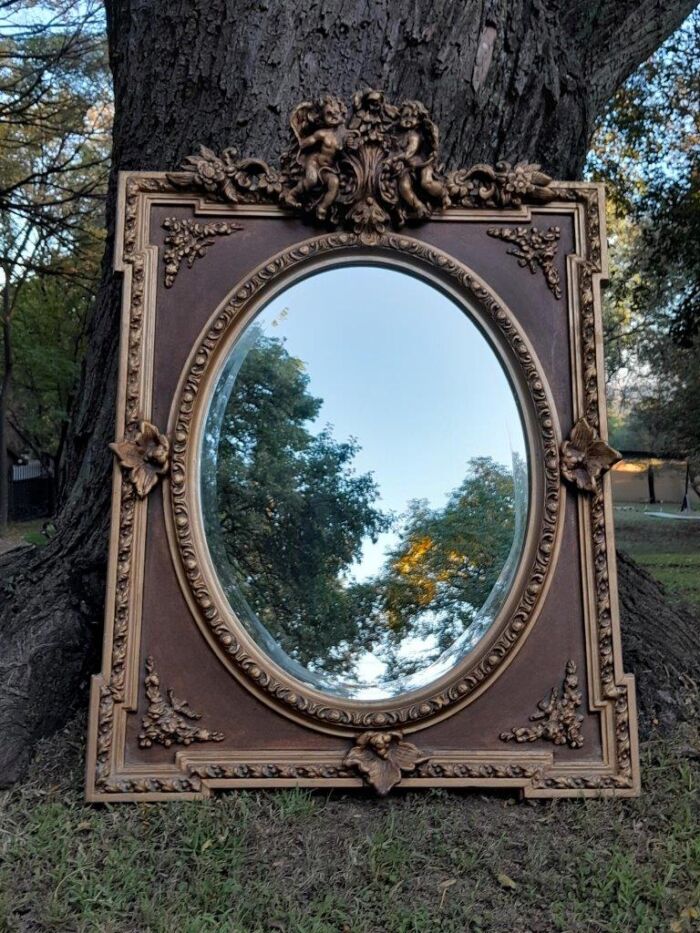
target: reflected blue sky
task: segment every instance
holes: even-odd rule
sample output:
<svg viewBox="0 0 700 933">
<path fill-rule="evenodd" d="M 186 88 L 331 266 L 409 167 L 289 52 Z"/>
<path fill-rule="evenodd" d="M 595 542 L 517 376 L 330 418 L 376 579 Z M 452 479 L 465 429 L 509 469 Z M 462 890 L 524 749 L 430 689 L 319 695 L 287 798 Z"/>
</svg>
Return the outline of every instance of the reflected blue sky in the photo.
<svg viewBox="0 0 700 933">
<path fill-rule="evenodd" d="M 433 508 L 444 504 L 449 493 L 463 481 L 469 459 L 486 455 L 510 467 L 514 452 L 526 459 L 523 432 L 518 410 L 504 371 L 481 332 L 452 300 L 427 282 L 393 268 L 370 265 L 355 265 L 324 270 L 296 283 L 272 300 L 255 319 L 266 335 L 284 339 L 287 352 L 303 361 L 310 379 L 309 392 L 325 400 L 317 421 L 319 431 L 329 423 L 337 440 L 355 437 L 361 446 L 354 463 L 358 472 L 372 471 L 381 491 L 381 507 L 401 514 L 411 499 L 427 499 Z M 352 569 L 359 580 L 379 569 L 385 549 L 394 541 L 394 533 L 386 533 L 376 545 L 367 541 L 360 564 Z"/>
</svg>

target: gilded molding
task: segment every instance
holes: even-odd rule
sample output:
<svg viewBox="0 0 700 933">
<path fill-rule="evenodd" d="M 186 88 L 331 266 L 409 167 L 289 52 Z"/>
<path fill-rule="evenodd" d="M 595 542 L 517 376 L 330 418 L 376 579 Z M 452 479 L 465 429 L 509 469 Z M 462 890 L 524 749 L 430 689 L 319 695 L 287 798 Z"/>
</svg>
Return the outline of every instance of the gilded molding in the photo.
<svg viewBox="0 0 700 933">
<path fill-rule="evenodd" d="M 537 704 L 538 710 L 528 718 L 536 725 L 529 727 L 512 728 L 509 732 L 500 733 L 500 739 L 505 742 L 513 740 L 519 743 L 536 741 L 540 739 L 552 742 L 556 745 L 567 745 L 572 748 L 580 748 L 584 743 L 581 727 L 584 717 L 576 712 L 582 702 L 582 694 L 579 688 L 576 666 L 572 659 L 566 663 L 565 675 L 561 689 L 552 688 L 551 693 Z"/>
<path fill-rule="evenodd" d="M 148 657 L 145 662 L 146 674 L 144 681 L 147 699 L 149 703 L 146 715 L 142 718 L 142 730 L 138 737 L 138 743 L 140 748 L 149 748 L 155 744 L 159 744 L 167 748 L 174 744 L 187 746 L 195 742 L 221 742 L 224 738 L 224 734 L 195 726 L 190 723 L 201 719 L 201 715 L 193 711 L 186 702 L 177 698 L 171 689 L 167 689 L 167 700 L 163 695 L 158 674 L 152 657 Z"/>
<path fill-rule="evenodd" d="M 270 203 L 298 212 L 311 219 L 351 230 L 365 243 L 374 243 L 392 228 L 399 229 L 408 221 L 421 221 L 450 207 L 501 208 L 548 202 L 555 197 L 550 178 L 535 164 L 500 162 L 493 166 L 482 164 L 446 173 L 440 159 L 438 128 L 421 102 L 408 100 L 396 105 L 389 103 L 381 91 L 370 89 L 354 94 L 350 108 L 340 98 L 329 96 L 299 104 L 291 114 L 292 143 L 282 156 L 279 169 L 257 159 L 241 159 L 237 150 L 229 147 L 219 155 L 205 147 L 184 160 L 179 171 L 166 175 L 172 185 L 206 192 L 212 198 L 230 203 Z"/>
<path fill-rule="evenodd" d="M 580 490 L 589 493 L 595 493 L 598 479 L 616 463 L 622 459 L 622 455 L 600 438 L 597 432 L 589 423 L 585 417 L 578 420 L 572 429 L 568 438 L 561 445 L 561 473 L 566 480 Z"/>
<path fill-rule="evenodd" d="M 202 223 L 189 218 L 182 219 L 170 216 L 163 219 L 162 226 L 167 232 L 164 241 L 163 261 L 164 265 L 164 284 L 167 289 L 173 286 L 183 261 L 187 264 L 188 268 L 192 268 L 196 260 L 204 256 L 216 237 L 226 236 L 244 229 L 238 222 L 220 222 Z"/>
<path fill-rule="evenodd" d="M 143 531 L 140 515 L 146 515 L 127 473 L 123 472 L 118 494 L 118 531 L 113 544 L 112 614 L 108 622 L 111 650 L 104 683 L 100 677 L 93 684 L 93 743 L 90 761 L 92 787 L 98 795 L 135 795 L 206 794 L 206 778 L 232 779 L 232 784 L 268 777 L 272 785 L 285 780 L 350 780 L 356 772 L 342 765 L 342 751 L 335 764 L 307 754 L 298 762 L 212 763 L 190 767 L 173 763 L 146 776 L 121 771 L 121 746 L 124 720 L 131 712 L 126 700 L 138 681 L 138 670 L 128 669 L 128 690 L 125 686 L 129 639 L 134 637 L 130 617 L 139 596 L 134 563 Z M 590 517 L 595 604 L 589 645 L 594 657 L 590 703 L 612 727 L 613 746 L 603 772 L 569 773 L 566 766 L 488 762 L 432 757 L 416 766 L 410 781 L 441 777 L 497 784 L 504 780 L 520 782 L 525 792 L 634 791 L 637 781 L 633 768 L 633 704 L 628 682 L 616 674 L 613 615 L 608 572 L 608 534 L 602 484 L 596 483 L 593 493 L 578 503 Z M 601 431 L 596 328 L 596 293 L 604 247 L 601 228 L 598 190 L 592 186 L 567 186 L 554 183 L 535 166 L 520 164 L 513 167 L 503 164 L 433 174 L 445 186 L 452 205 L 468 209 L 513 208 L 556 201 L 580 206 L 583 237 L 572 265 L 572 278 L 578 301 L 582 414 L 595 432 Z M 122 249 L 128 307 L 123 347 L 124 437 L 134 436 L 143 412 L 149 411 L 144 316 L 149 299 L 146 284 L 154 270 L 143 224 L 149 195 L 172 195 L 183 183 L 172 176 L 130 175 L 124 181 Z M 318 218 L 315 209 L 328 191 L 321 177 L 317 186 L 300 194 L 301 210 L 284 202 L 281 172 L 263 179 L 265 162 L 237 159 L 232 199 L 207 167 L 198 182 L 190 165 L 185 195 L 202 194 L 205 199 L 227 203 L 273 204 L 299 211 L 310 219 Z M 409 251 L 410 240 L 385 233 L 405 221 L 422 219 L 409 209 L 403 219 L 394 207 L 365 200 L 341 201 L 339 191 L 336 214 L 331 208 L 323 222 L 356 230 L 361 236 L 336 235 L 338 249 L 373 241 L 383 249 L 390 239 Z M 477 688 L 489 673 L 489 658 L 484 666 L 430 700 L 429 716 Z M 546 436 L 543 455 L 547 465 L 545 489 L 545 528 L 555 529 L 546 516 L 557 514 L 558 502 L 551 483 L 552 469 L 559 483 L 559 458 L 556 442 Z M 287 705 L 306 713 L 303 701 L 296 705 L 283 684 L 262 684 L 253 658 L 237 657 L 235 646 L 228 655 L 247 670 L 255 685 Z M 422 718 L 423 710 L 411 707 L 400 710 L 395 722 L 356 723 L 362 727 L 385 728 Z M 545 540 L 534 571 L 536 585 L 542 586 L 554 535 Z M 492 650 L 506 654 L 519 629 L 510 626 Z M 311 712 L 331 724 L 340 720 L 336 708 Z M 425 196 L 431 213 L 439 214 L 445 202 Z M 407 178 L 413 186 L 422 184 L 414 164 Z M 431 249 L 420 243 L 415 257 L 427 256 Z M 536 374 L 526 376 L 531 393 L 536 385 Z M 527 618 L 527 607 L 516 619 L 522 628 Z M 240 307 L 259 290 L 257 286 L 241 299 Z M 302 244 L 295 262 L 304 260 L 306 244 Z M 219 640 L 223 646 L 230 629 L 221 630 Z M 539 406 L 536 415 L 541 426 L 546 424 Z M 297 136 L 290 152 L 302 149 Z M 231 155 L 228 149 L 227 172 L 231 173 Z M 432 251 L 440 264 L 445 254 Z M 296 178 L 306 177 L 299 164 Z M 204 161 L 219 158 L 209 151 Z M 358 217 L 351 221 L 351 211 L 358 210 Z M 369 124 L 362 132 L 375 134 Z M 488 313 L 499 316 L 497 306 Z"/>
<path fill-rule="evenodd" d="M 379 239 L 377 247 L 413 258 L 429 268 L 440 268 L 441 274 L 476 299 L 512 353 L 522 372 L 536 418 L 544 462 L 543 507 L 535 551 L 518 604 L 488 652 L 442 690 L 418 702 L 382 710 L 356 708 L 330 696 L 319 701 L 300 684 L 282 681 L 273 673 L 263 652 L 253 649 L 249 652 L 230 625 L 207 584 L 192 525 L 192 494 L 187 466 L 193 423 L 205 375 L 216 356 L 217 347 L 242 309 L 280 274 L 315 258 L 361 246 L 361 239 L 353 234 L 339 233 L 313 238 L 278 255 L 244 282 L 214 320 L 197 347 L 189 370 L 185 375 L 176 409 L 170 481 L 174 533 L 184 577 L 199 609 L 199 622 L 216 638 L 225 656 L 258 689 L 296 713 L 331 726 L 369 730 L 428 720 L 466 698 L 495 673 L 524 633 L 543 590 L 552 561 L 561 497 L 558 451 L 553 414 L 541 374 L 515 322 L 484 285 L 463 266 L 443 252 L 420 241 L 396 233 Z"/>
<path fill-rule="evenodd" d="M 345 757 L 343 763 L 345 767 L 355 769 L 360 772 L 368 783 L 372 785 L 380 796 L 384 796 L 401 780 L 403 771 L 409 773 L 415 770 L 418 765 L 428 761 L 428 756 L 423 755 L 416 746 L 404 740 L 403 733 L 399 731 L 365 732 L 358 736 L 355 744 Z"/>
<path fill-rule="evenodd" d="M 121 467 L 127 475 L 139 498 L 145 498 L 157 484 L 160 478 L 168 472 L 170 443 L 166 435 L 161 434 L 154 425 L 146 421 L 141 421 L 137 430 L 120 442 L 110 443 L 109 446 L 118 459 Z"/>
<path fill-rule="evenodd" d="M 551 226 L 544 232 L 534 226 L 529 228 L 520 226 L 515 228 L 503 227 L 491 227 L 486 230 L 487 235 L 515 244 L 513 248 L 507 250 L 508 254 L 514 256 L 521 268 L 528 268 L 534 276 L 539 266 L 543 273 L 548 287 L 557 300 L 561 299 L 562 293 L 559 273 L 555 265 L 558 241 L 560 237 L 560 227 Z"/>
</svg>

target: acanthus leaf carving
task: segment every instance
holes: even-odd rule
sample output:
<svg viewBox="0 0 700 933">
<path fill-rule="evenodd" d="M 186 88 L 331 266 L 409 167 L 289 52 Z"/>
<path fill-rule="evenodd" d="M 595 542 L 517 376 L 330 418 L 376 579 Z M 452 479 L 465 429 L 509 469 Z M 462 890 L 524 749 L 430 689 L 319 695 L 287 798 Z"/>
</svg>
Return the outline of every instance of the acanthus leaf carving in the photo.
<svg viewBox="0 0 700 933">
<path fill-rule="evenodd" d="M 543 231 L 534 226 L 529 228 L 520 226 L 515 228 L 503 227 L 491 227 L 487 229 L 487 235 L 514 244 L 513 248 L 507 250 L 508 254 L 515 257 L 520 267 L 529 269 L 532 274 L 536 274 L 538 266 L 542 271 L 548 287 L 558 301 L 562 296 L 559 272 L 554 264 L 557 251 L 557 244 L 560 237 L 560 227 L 550 226 L 547 231 Z"/>
<path fill-rule="evenodd" d="M 160 744 L 167 748 L 174 744 L 189 745 L 195 742 L 221 742 L 224 737 L 222 733 L 201 728 L 191 723 L 201 719 L 200 715 L 192 710 L 186 701 L 180 700 L 175 696 L 172 690 L 167 690 L 167 700 L 163 695 L 158 674 L 152 657 L 148 657 L 145 664 L 146 674 L 144 681 L 147 699 L 149 703 L 146 715 L 142 718 L 142 729 L 138 737 L 139 748 L 148 748 L 155 744 Z"/>
<path fill-rule="evenodd" d="M 160 478 L 168 472 L 170 447 L 167 436 L 160 433 L 154 425 L 147 421 L 141 421 L 137 430 L 120 442 L 110 443 L 109 447 L 117 457 L 123 470 L 127 473 L 139 498 L 145 498 L 158 482 Z"/>
<path fill-rule="evenodd" d="M 164 241 L 164 283 L 166 288 L 171 288 L 184 261 L 190 269 L 196 260 L 204 256 L 216 237 L 229 235 L 242 230 L 242 226 L 235 222 L 223 222 L 201 223 L 189 218 L 166 217 L 161 225 L 167 232 Z"/>
<path fill-rule="evenodd" d="M 622 455 L 600 438 L 597 432 L 584 417 L 577 421 L 568 438 L 561 444 L 561 472 L 564 478 L 581 490 L 590 493 L 595 493 L 597 480 L 615 464 L 622 459 Z"/>
<path fill-rule="evenodd" d="M 582 695 L 578 687 L 578 679 L 576 666 L 573 660 L 568 660 L 566 666 L 565 675 L 561 690 L 552 687 L 551 694 L 538 703 L 538 711 L 529 717 L 535 725 L 529 727 L 513 728 L 509 731 L 500 734 L 500 739 L 505 742 L 513 740 L 519 743 L 535 741 L 539 739 L 550 741 L 557 745 L 567 745 L 572 748 L 580 748 L 585 742 L 580 728 L 584 717 L 576 712 L 582 701 Z"/>
<path fill-rule="evenodd" d="M 493 166 L 481 164 L 447 173 L 440 161 L 438 129 L 422 102 L 407 100 L 397 106 L 388 102 L 381 91 L 369 89 L 354 94 L 350 108 L 339 98 L 328 95 L 316 101 L 304 101 L 295 108 L 290 119 L 292 142 L 281 158 L 279 170 L 258 159 L 241 159 L 236 148 L 227 148 L 219 155 L 205 147 L 184 160 L 180 170 L 166 175 L 173 185 L 206 191 L 210 197 L 230 203 L 273 203 L 335 228 L 344 227 L 353 231 L 365 243 L 373 243 L 392 227 L 398 229 L 408 221 L 420 221 L 453 205 L 467 208 L 518 207 L 525 203 L 542 204 L 557 196 L 550 179 L 537 164 L 500 162 Z"/>
<path fill-rule="evenodd" d="M 344 758 L 343 763 L 346 768 L 352 768 L 359 771 L 381 796 L 385 796 L 401 780 L 403 772 L 413 772 L 418 765 L 428 761 L 428 756 L 423 755 L 416 746 L 404 740 L 403 733 L 398 731 L 366 732 L 359 735 L 354 746 Z"/>
</svg>

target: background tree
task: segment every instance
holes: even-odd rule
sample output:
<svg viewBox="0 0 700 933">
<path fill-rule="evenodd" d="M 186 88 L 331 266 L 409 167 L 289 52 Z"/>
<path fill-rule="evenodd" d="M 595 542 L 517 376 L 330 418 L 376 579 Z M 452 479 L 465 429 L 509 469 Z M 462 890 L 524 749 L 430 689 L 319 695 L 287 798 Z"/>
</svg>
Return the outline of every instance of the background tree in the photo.
<svg viewBox="0 0 700 933">
<path fill-rule="evenodd" d="M 606 341 L 610 399 L 613 411 L 613 442 L 621 448 L 647 450 L 662 456 L 689 457 L 700 494 L 700 367 L 700 55 L 700 11 L 696 11 L 686 22 L 626 83 L 609 103 L 593 142 L 588 171 L 607 184 L 611 243 L 611 282 L 606 301 Z"/>
<path fill-rule="evenodd" d="M 101 244 L 102 201 L 105 189 L 108 152 L 108 119 L 104 113 L 109 101 L 105 86 L 105 52 L 98 4 L 93 0 L 85 2 L 47 2 L 33 18 L 28 5 L 22 19 L 19 15 L 20 4 L 10 1 L 0 7 L 0 242 L 2 373 L 0 384 L 0 532 L 6 526 L 8 503 L 7 425 L 12 413 L 16 424 L 21 406 L 13 408 L 13 376 L 16 369 L 14 331 L 27 284 L 46 278 L 60 278 L 89 292 L 95 290 L 97 240 Z"/>
<path fill-rule="evenodd" d="M 358 87 L 381 86 L 391 98 L 422 99 L 443 130 L 442 150 L 451 166 L 501 159 L 539 161 L 552 176 L 567 178 L 580 176 L 596 118 L 631 72 L 653 52 L 695 6 L 694 0 L 600 0 L 584 4 L 575 0 L 418 0 L 411 4 L 379 0 L 368 6 L 345 0 L 320 0 L 307 6 L 275 0 L 262 4 L 245 0 L 109 0 L 107 16 L 115 97 L 113 172 L 108 205 L 108 255 L 112 247 L 116 171 L 123 169 L 171 170 L 201 143 L 220 149 L 234 141 L 243 151 L 275 158 L 287 136 L 286 117 L 297 102 L 328 90 L 348 98 Z M 111 462 L 106 443 L 113 438 L 120 281 L 106 266 L 89 330 L 84 374 L 65 446 L 66 487 L 55 538 L 40 552 L 2 560 L 0 635 L 0 774 L 5 782 L 18 775 L 37 737 L 59 726 L 71 710 L 66 696 L 82 702 L 81 686 L 92 669 L 102 613 Z M 665 658 L 676 664 L 671 645 Z"/>
</svg>

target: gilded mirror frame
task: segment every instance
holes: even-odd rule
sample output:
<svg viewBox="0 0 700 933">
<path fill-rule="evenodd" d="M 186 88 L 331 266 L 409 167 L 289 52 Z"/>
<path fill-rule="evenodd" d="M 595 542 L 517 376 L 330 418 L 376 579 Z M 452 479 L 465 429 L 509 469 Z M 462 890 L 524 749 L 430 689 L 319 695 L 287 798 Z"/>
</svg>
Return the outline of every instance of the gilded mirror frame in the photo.
<svg viewBox="0 0 700 933">
<path fill-rule="evenodd" d="M 274 256 L 236 286 L 210 319 L 188 360 L 168 424 L 168 435 L 173 438 L 169 487 L 171 504 L 165 515 L 172 552 L 179 557 L 179 577 L 190 598 L 191 612 L 226 663 L 264 699 L 286 714 L 303 718 L 323 730 L 345 734 L 361 729 L 394 727 L 410 733 L 470 702 L 508 662 L 536 617 L 556 548 L 559 523 L 560 480 L 557 465 L 557 423 L 545 377 L 533 351 L 510 311 L 477 275 L 445 253 L 404 235 L 382 235 L 370 249 L 354 234 L 340 233 L 315 237 Z M 354 700 L 331 696 L 300 681 L 275 663 L 247 633 L 228 603 L 213 567 L 202 526 L 198 474 L 198 460 L 204 419 L 221 363 L 242 331 L 271 297 L 301 277 L 342 265 L 370 262 L 409 272 L 445 291 L 488 337 L 516 390 L 529 450 L 530 476 L 530 505 L 524 547 L 513 584 L 499 615 L 475 648 L 443 676 L 420 689 L 386 700 Z"/>
<path fill-rule="evenodd" d="M 293 144 L 278 170 L 261 161 L 203 150 L 174 173 L 121 173 L 115 268 L 123 273 L 122 327 L 103 662 L 91 690 L 86 791 L 92 801 L 188 798 L 237 787 L 313 786 L 374 788 L 450 786 L 515 788 L 528 797 L 639 793 L 634 680 L 622 668 L 609 476 L 616 454 L 607 444 L 599 290 L 606 273 L 603 190 L 595 184 L 555 182 L 533 165 L 500 163 L 445 173 L 437 158 L 437 130 L 416 101 L 393 107 L 378 91 L 356 94 L 350 109 L 323 101 L 301 104 L 292 115 Z M 515 386 L 526 429 L 530 463 L 530 506 L 524 551 L 508 601 L 482 643 L 451 672 L 425 688 L 388 701 L 351 701 L 306 688 L 275 665 L 245 634 L 223 602 L 202 536 L 195 489 L 197 437 L 218 362 L 245 323 L 270 296 L 297 278 L 331 265 L 362 261 L 386 264 L 412 272 L 453 298 L 486 334 Z M 344 138 L 332 170 L 340 181 L 329 191 L 306 183 L 299 142 L 314 119 Z M 407 131 L 421 134 L 431 170 L 395 158 Z M 561 344 L 548 356 L 542 333 L 552 326 L 555 315 Z M 164 323 L 164 314 L 179 321 L 186 340 Z M 275 231 L 268 248 L 262 231 Z M 571 245 L 557 253 L 560 237 Z"/>
</svg>

